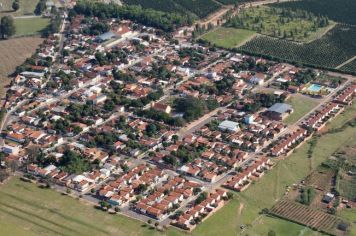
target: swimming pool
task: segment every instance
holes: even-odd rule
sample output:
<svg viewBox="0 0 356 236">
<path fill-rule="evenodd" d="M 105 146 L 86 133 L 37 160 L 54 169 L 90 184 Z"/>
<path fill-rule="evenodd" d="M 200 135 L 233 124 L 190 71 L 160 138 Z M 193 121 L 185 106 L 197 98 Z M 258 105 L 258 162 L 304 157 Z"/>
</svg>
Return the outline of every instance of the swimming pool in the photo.
<svg viewBox="0 0 356 236">
<path fill-rule="evenodd" d="M 319 92 L 322 88 L 322 86 L 317 84 L 313 84 L 309 86 L 308 89 L 309 91 L 314 92 Z"/>
</svg>

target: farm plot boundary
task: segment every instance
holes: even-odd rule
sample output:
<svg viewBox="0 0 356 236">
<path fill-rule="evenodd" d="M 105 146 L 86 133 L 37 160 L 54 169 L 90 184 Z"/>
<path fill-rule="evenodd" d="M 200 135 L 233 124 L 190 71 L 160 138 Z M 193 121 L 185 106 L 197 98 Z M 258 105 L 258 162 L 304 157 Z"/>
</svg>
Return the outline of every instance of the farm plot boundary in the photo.
<svg viewBox="0 0 356 236">
<path fill-rule="evenodd" d="M 335 216 L 326 213 L 322 211 L 316 210 L 298 203 L 286 200 L 282 200 L 275 204 L 272 208 L 269 213 L 274 216 L 300 224 L 301 224 L 318 231 L 333 235 L 335 235 L 336 227 L 342 221 Z"/>
</svg>

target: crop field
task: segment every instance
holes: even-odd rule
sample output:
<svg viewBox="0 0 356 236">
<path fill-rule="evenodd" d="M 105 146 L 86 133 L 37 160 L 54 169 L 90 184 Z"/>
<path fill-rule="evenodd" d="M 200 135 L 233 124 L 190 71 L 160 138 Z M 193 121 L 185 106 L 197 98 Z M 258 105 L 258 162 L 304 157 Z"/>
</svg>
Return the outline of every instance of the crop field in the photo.
<svg viewBox="0 0 356 236">
<path fill-rule="evenodd" d="M 340 221 L 337 217 L 318 210 L 312 209 L 304 205 L 294 202 L 284 200 L 280 200 L 270 211 L 270 213 L 278 217 L 292 221 L 297 223 L 302 224 L 314 229 L 328 233 L 333 234 L 335 233 L 337 225 Z"/>
<path fill-rule="evenodd" d="M 29 37 L 25 38 L 17 38 L 1 41 L 0 42 L 0 59 L 1 63 L 0 70 L 0 80 L 1 84 L 0 97 L 2 97 L 4 90 L 4 85 L 9 81 L 8 78 L 9 74 L 13 73 L 16 67 L 23 63 L 25 59 L 32 55 L 37 47 L 44 40 L 38 37 Z"/>
<path fill-rule="evenodd" d="M 351 72 L 355 73 L 356 71 L 356 59 L 354 59 L 354 60 L 345 65 L 340 68 L 343 71 L 347 72 Z"/>
<path fill-rule="evenodd" d="M 274 7 L 286 8 L 295 9 L 300 9 L 309 11 L 317 15 L 323 15 L 328 17 L 332 20 L 342 23 L 356 25 L 356 16 L 355 12 L 356 6 L 356 0 L 302 0 L 300 1 L 291 1 L 279 3 L 271 4 Z"/>
<path fill-rule="evenodd" d="M 239 3 L 242 1 L 238 0 L 216 0 L 219 2 L 225 5 L 230 5 L 235 4 L 239 2 Z"/>
<path fill-rule="evenodd" d="M 31 35 L 40 34 L 42 30 L 44 30 L 49 24 L 49 19 L 47 18 L 43 18 L 37 17 L 35 18 L 18 18 L 14 20 L 16 29 L 16 35 L 14 36 L 24 36 Z"/>
<path fill-rule="evenodd" d="M 334 68 L 356 55 L 356 41 L 354 40 L 356 37 L 356 27 L 337 25 L 322 37 L 309 43 L 303 44 L 288 41 L 265 36 L 260 36 L 256 37 L 239 48 L 242 51 L 259 55 L 264 55 L 275 58 L 311 65 L 320 66 L 328 68 Z"/>
<path fill-rule="evenodd" d="M 340 195 L 352 200 L 352 199 L 356 199 L 356 177 L 354 176 L 348 176 L 347 177 L 346 174 L 342 176 L 346 176 L 341 179 L 340 179 L 338 184 L 339 186 Z"/>
<path fill-rule="evenodd" d="M 150 8 L 162 11 L 170 12 L 187 13 L 193 14 L 199 17 L 199 18 L 203 18 L 216 11 L 220 9 L 222 5 L 212 0 L 124 0 L 124 3 L 131 5 L 140 5 L 145 8 Z"/>
<path fill-rule="evenodd" d="M 205 40 L 220 47 L 228 48 L 232 48 L 240 45 L 251 39 L 255 34 L 253 31 L 242 29 L 220 27 L 215 30 L 209 32 L 202 37 Z"/>
<path fill-rule="evenodd" d="M 295 11 L 263 6 L 257 6 L 259 7 L 244 8 L 239 14 L 228 21 L 227 25 L 236 28 L 241 28 L 255 31 L 264 35 L 296 41 L 308 41 L 315 34 L 321 34 L 328 29 L 328 26 L 333 23 L 326 18 L 321 16 L 317 16 L 311 13 L 301 10 L 297 10 Z"/>
<path fill-rule="evenodd" d="M 14 12 L 13 11 L 11 5 L 12 7 L 13 0 L 1 0 L 2 5 L 2 9 L 0 9 L 0 17 L 4 15 L 20 16 L 25 15 L 33 15 L 36 6 L 39 1 L 40 0 L 20 0 L 20 8 L 18 11 Z"/>
</svg>

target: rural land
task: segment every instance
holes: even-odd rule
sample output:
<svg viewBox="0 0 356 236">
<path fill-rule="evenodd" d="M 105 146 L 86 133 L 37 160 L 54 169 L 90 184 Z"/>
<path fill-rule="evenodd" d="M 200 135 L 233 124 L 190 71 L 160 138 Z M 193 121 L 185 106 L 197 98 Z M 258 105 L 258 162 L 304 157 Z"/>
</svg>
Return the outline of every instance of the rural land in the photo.
<svg viewBox="0 0 356 236">
<path fill-rule="evenodd" d="M 356 230 L 356 1 L 348 0 L 0 0 L 0 236 L 152 235 L 235 236 L 355 236 Z"/>
</svg>

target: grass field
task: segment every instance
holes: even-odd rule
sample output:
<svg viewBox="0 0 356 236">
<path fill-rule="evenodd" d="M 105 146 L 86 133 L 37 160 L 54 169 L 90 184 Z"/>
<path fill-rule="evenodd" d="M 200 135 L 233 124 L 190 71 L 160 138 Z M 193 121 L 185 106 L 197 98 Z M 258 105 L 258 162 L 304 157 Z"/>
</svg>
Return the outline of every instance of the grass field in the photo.
<svg viewBox="0 0 356 236">
<path fill-rule="evenodd" d="M 0 16 L 9 15 L 16 16 L 29 15 L 33 15 L 34 13 L 35 8 L 39 0 L 20 0 L 20 8 L 18 11 L 14 12 L 13 11 L 11 5 L 12 7 L 13 0 L 1 0 L 2 5 L 2 9 L 0 11 Z"/>
<path fill-rule="evenodd" d="M 229 48 L 237 47 L 237 46 L 241 45 L 251 39 L 255 34 L 253 31 L 241 29 L 229 28 L 224 27 L 220 27 L 204 35 L 203 36 L 202 38 L 220 47 Z"/>
<path fill-rule="evenodd" d="M 33 54 L 38 45 L 44 40 L 38 37 L 27 37 L 25 38 L 17 38 L 6 40 L 0 41 L 0 59 L 1 63 L 0 70 L 0 84 L 1 82 L 0 91 L 0 97 L 2 97 L 4 92 L 4 85 L 9 82 L 8 75 L 12 73 L 18 65 L 24 62 L 24 60 Z"/>
<path fill-rule="evenodd" d="M 18 18 L 13 22 L 15 22 L 16 32 L 15 36 L 22 36 L 31 35 L 40 34 L 42 30 L 43 30 L 48 26 L 50 21 L 48 18 L 43 18 L 37 17 L 35 18 Z"/>
<path fill-rule="evenodd" d="M 291 115 L 287 117 L 284 121 L 286 124 L 292 124 L 299 120 L 302 117 L 318 104 L 317 101 L 311 98 L 304 96 L 296 94 L 290 97 L 286 102 L 288 104 L 292 105 L 294 111 Z"/>
<path fill-rule="evenodd" d="M 1 229 L 5 228 L 5 233 L 0 229 L 0 235 L 69 235 L 160 235 L 156 230 L 151 230 L 146 227 L 141 227 L 141 223 L 122 216 L 114 216 L 95 209 L 94 208 L 68 196 L 62 196 L 57 192 L 47 189 L 40 189 L 34 184 L 22 182 L 18 178 L 14 178 L 4 186 L 0 187 L 0 222 Z"/>
</svg>

